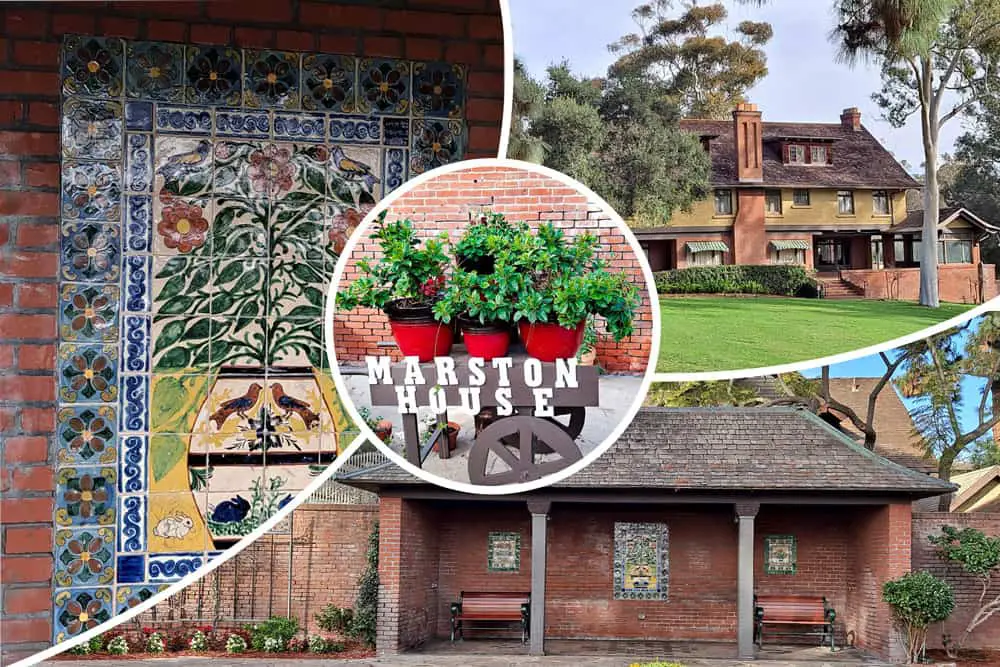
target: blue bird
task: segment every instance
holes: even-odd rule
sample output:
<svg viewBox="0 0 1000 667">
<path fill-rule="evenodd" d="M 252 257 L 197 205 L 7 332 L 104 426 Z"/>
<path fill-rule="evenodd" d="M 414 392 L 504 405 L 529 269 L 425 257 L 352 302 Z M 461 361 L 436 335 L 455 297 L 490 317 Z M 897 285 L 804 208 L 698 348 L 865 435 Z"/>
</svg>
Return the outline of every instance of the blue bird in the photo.
<svg viewBox="0 0 1000 667">
<path fill-rule="evenodd" d="M 181 176 L 191 172 L 197 167 L 203 164 L 208 157 L 211 149 L 211 143 L 206 140 L 201 140 L 193 151 L 171 155 L 163 165 L 158 168 L 157 174 L 162 175 L 165 180 L 175 180 Z"/>
<path fill-rule="evenodd" d="M 294 497 L 290 494 L 284 497 L 279 503 L 277 509 L 279 510 L 285 507 Z"/>
<path fill-rule="evenodd" d="M 372 172 L 370 166 L 355 160 L 346 156 L 341 146 L 334 146 L 332 150 L 332 158 L 334 167 L 349 180 L 354 181 L 360 180 L 364 182 L 367 189 L 371 191 L 379 180 Z"/>
<path fill-rule="evenodd" d="M 212 521 L 219 523 L 235 523 L 244 519 L 247 515 L 251 506 L 249 502 L 238 494 L 234 498 L 219 503 L 213 510 L 211 516 Z"/>
</svg>

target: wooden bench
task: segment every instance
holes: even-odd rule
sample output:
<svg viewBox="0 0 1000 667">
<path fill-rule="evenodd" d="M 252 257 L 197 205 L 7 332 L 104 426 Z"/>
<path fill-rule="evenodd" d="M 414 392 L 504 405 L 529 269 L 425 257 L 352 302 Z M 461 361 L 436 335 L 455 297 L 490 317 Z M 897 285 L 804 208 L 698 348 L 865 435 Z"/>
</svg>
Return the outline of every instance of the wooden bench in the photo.
<svg viewBox="0 0 1000 667">
<path fill-rule="evenodd" d="M 765 626 L 799 626 L 796 631 L 774 632 L 768 634 L 782 636 L 815 636 L 821 638 L 820 645 L 829 644 L 831 650 L 835 650 L 834 635 L 834 624 L 836 613 L 824 597 L 777 595 L 754 595 L 754 632 L 757 645 L 762 648 L 763 635 Z M 817 628 L 810 631 L 803 628 Z"/>
<path fill-rule="evenodd" d="M 464 628 L 476 625 L 482 626 L 488 623 L 520 623 L 522 644 L 527 641 L 529 625 L 530 605 L 530 594 L 511 592 L 475 592 L 463 591 L 458 602 L 451 603 L 451 641 L 454 642 L 457 636 L 464 639 Z"/>
</svg>

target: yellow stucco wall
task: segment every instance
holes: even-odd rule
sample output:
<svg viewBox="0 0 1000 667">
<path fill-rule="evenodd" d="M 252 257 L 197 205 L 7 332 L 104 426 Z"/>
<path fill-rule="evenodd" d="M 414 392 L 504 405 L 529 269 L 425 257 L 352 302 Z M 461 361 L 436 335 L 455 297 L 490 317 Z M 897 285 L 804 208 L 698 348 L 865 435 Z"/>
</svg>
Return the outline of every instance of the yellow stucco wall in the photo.
<svg viewBox="0 0 1000 667">
<path fill-rule="evenodd" d="M 669 224 L 671 227 L 700 226 L 716 225 L 720 227 L 727 227 L 732 226 L 736 215 L 720 216 L 715 215 L 714 200 L 714 192 L 709 198 L 695 202 L 690 212 L 678 211 L 673 215 Z M 733 196 L 733 210 L 735 214 L 737 203 L 737 198 L 734 191 Z"/>
</svg>

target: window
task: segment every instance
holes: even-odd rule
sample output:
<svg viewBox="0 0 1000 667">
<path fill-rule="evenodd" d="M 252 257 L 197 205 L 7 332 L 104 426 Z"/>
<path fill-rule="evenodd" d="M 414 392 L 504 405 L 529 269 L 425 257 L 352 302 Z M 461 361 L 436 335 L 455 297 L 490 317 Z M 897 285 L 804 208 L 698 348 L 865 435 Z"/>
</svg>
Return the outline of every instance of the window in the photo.
<svg viewBox="0 0 1000 667">
<path fill-rule="evenodd" d="M 733 215 L 733 210 L 732 194 L 731 190 L 715 190 L 715 215 Z"/>
<path fill-rule="evenodd" d="M 893 240 L 894 246 L 894 258 L 897 265 L 901 264 L 906 262 L 905 256 L 906 248 L 906 243 L 904 239 L 900 238 L 897 238 Z"/>
<path fill-rule="evenodd" d="M 766 213 L 769 215 L 782 215 L 782 195 L 780 190 L 767 190 L 765 193 L 765 201 Z"/>
<path fill-rule="evenodd" d="M 854 215 L 855 211 L 853 192 L 849 191 L 838 191 L 837 195 L 838 203 L 838 213 L 841 215 Z"/>
<path fill-rule="evenodd" d="M 967 240 L 947 240 L 943 241 L 939 241 L 938 254 L 939 252 L 939 263 L 951 264 L 960 263 L 972 263 L 972 242 Z"/>
<path fill-rule="evenodd" d="M 890 215 L 890 199 L 888 193 L 885 191 L 875 191 L 873 194 L 873 213 L 876 215 Z"/>
<path fill-rule="evenodd" d="M 805 148 L 801 145 L 788 145 L 788 162 L 792 164 L 801 164 L 805 162 Z"/>
<path fill-rule="evenodd" d="M 806 207 L 811 205 L 810 198 L 810 191 L 807 189 L 796 189 L 793 193 L 793 206 L 804 206 Z"/>
<path fill-rule="evenodd" d="M 688 251 L 688 266 L 714 266 L 723 264 L 723 253 L 720 251 L 702 251 L 696 252 Z"/>
<path fill-rule="evenodd" d="M 814 164 L 826 164 L 828 160 L 828 156 L 827 147 L 823 146 L 814 146 L 816 145 L 810 147 L 810 161 Z"/>
<path fill-rule="evenodd" d="M 805 265 L 805 250 L 801 249 L 786 249 L 776 250 L 772 248 L 771 253 L 771 264 L 796 265 Z"/>
</svg>

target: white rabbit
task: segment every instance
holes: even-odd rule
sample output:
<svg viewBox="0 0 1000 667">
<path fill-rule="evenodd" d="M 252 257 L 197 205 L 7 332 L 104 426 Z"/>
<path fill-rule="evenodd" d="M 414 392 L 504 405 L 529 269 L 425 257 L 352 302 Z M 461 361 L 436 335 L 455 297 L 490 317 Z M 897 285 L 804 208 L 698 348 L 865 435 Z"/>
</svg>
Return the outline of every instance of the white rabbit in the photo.
<svg viewBox="0 0 1000 667">
<path fill-rule="evenodd" d="M 164 517 L 154 529 L 154 535 L 164 538 L 173 538 L 180 539 L 186 536 L 193 527 L 193 521 L 190 517 L 181 514 Z"/>
</svg>

